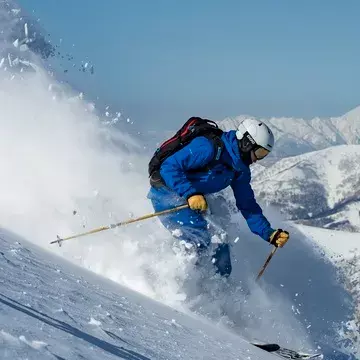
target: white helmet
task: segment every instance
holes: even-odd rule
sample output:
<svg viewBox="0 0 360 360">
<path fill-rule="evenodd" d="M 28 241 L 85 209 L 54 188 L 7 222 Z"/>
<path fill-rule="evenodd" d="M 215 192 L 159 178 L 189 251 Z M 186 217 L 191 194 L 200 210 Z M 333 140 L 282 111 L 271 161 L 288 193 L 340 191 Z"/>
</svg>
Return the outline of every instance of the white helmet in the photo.
<svg viewBox="0 0 360 360">
<path fill-rule="evenodd" d="M 272 151 L 274 144 L 274 136 L 272 132 L 268 126 L 264 123 L 260 121 L 255 119 L 247 118 L 240 123 L 236 132 L 236 136 L 239 141 L 241 146 L 241 150 L 247 152 L 258 149 L 260 147 L 267 150 L 268 152 Z"/>
</svg>

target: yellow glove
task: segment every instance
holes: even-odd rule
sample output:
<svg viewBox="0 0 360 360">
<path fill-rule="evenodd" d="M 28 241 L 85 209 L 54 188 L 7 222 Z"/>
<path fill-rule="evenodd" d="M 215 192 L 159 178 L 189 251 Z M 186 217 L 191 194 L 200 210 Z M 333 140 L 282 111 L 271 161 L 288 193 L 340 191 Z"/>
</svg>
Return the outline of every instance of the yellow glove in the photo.
<svg viewBox="0 0 360 360">
<path fill-rule="evenodd" d="M 275 246 L 278 247 L 282 247 L 285 245 L 289 238 L 289 233 L 286 231 L 281 230 L 283 229 L 278 229 L 272 233 L 269 239 L 269 242 Z"/>
<path fill-rule="evenodd" d="M 205 211 L 207 208 L 207 204 L 205 199 L 203 195 L 201 195 L 197 194 L 197 195 L 190 196 L 187 201 L 191 210 L 196 210 Z"/>
</svg>

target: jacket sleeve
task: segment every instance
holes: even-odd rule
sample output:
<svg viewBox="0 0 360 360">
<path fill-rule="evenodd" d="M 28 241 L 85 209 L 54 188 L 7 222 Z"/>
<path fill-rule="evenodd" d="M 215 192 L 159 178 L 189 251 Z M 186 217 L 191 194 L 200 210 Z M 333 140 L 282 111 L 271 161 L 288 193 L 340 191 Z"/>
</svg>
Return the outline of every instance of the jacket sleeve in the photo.
<svg viewBox="0 0 360 360">
<path fill-rule="evenodd" d="M 200 168 L 207 165 L 214 157 L 215 150 L 211 141 L 204 137 L 200 136 L 191 141 L 189 144 L 166 159 L 162 164 L 160 171 L 161 176 L 168 187 L 172 189 L 181 197 L 187 198 L 194 194 L 199 193 L 193 186 L 191 182 L 187 179 L 186 172 L 190 170 Z"/>
<path fill-rule="evenodd" d="M 250 183 L 250 177 L 244 174 L 241 176 L 247 176 L 247 178 L 245 179 L 238 177 L 234 179 L 231 185 L 233 190 L 236 201 L 237 208 L 239 209 L 246 221 L 250 229 L 253 233 L 258 235 L 266 241 L 268 241 L 271 234 L 275 231 L 271 226 L 269 222 L 264 215 L 261 208 L 256 201 L 254 193 Z"/>
</svg>

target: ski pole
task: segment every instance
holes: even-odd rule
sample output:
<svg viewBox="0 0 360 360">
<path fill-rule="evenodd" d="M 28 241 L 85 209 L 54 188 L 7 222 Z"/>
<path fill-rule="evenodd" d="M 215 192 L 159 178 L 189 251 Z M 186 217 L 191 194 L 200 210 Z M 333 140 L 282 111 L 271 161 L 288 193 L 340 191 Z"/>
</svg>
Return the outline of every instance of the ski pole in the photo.
<svg viewBox="0 0 360 360">
<path fill-rule="evenodd" d="M 258 275 L 256 279 L 257 282 L 263 274 L 269 263 L 276 252 L 278 248 L 274 246 L 274 247 L 266 260 Z"/>
<path fill-rule="evenodd" d="M 57 236 L 57 240 L 51 241 L 50 244 L 58 243 L 60 247 L 63 241 L 64 241 L 92 234 L 111 229 L 121 226 L 136 222 L 154 217 L 167 214 L 181 210 L 189 207 L 188 203 L 184 205 L 154 213 L 153 213 L 136 218 L 114 224 L 111 224 L 107 226 L 103 226 L 89 231 L 64 238 L 59 238 L 61 237 Z"/>
</svg>

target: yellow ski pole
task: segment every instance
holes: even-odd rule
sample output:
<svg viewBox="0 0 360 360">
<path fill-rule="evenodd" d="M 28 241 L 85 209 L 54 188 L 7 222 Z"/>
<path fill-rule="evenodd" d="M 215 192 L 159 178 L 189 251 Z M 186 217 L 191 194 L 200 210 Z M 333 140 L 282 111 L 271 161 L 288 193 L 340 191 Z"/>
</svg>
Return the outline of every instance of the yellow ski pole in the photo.
<svg viewBox="0 0 360 360">
<path fill-rule="evenodd" d="M 189 207 L 188 204 L 185 204 L 180 206 L 166 210 L 161 211 L 159 212 L 153 213 L 136 218 L 114 224 L 111 224 L 107 226 L 103 226 L 89 231 L 64 238 L 59 238 L 61 237 L 57 236 L 57 239 L 49 243 L 52 244 L 58 243 L 60 247 L 63 241 L 65 241 L 84 236 L 92 234 L 111 229 L 121 226 L 136 222 L 154 217 L 167 214 L 181 210 Z"/>
<path fill-rule="evenodd" d="M 266 260 L 258 275 L 256 279 L 257 282 L 263 274 L 269 263 L 276 252 L 278 248 L 274 246 L 274 247 Z"/>
</svg>

